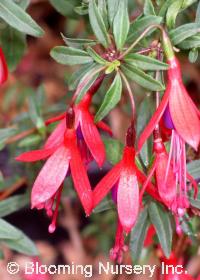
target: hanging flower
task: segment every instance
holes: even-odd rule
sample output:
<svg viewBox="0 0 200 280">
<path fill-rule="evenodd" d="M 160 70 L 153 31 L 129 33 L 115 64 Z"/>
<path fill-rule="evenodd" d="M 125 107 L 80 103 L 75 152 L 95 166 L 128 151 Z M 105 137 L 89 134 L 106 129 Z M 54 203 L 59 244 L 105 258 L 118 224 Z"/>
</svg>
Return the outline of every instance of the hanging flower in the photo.
<svg viewBox="0 0 200 280">
<path fill-rule="evenodd" d="M 4 54 L 1 48 L 0 49 L 0 85 L 4 83 L 7 80 L 8 76 L 8 70 L 7 65 Z"/>
<path fill-rule="evenodd" d="M 167 87 L 161 102 L 146 128 L 142 133 L 138 142 L 138 150 L 140 151 L 144 143 L 151 134 L 163 116 L 164 123 L 166 127 L 172 131 L 171 142 L 168 164 L 167 166 L 171 168 L 171 164 L 173 167 L 173 171 L 176 181 L 176 188 L 177 192 L 176 199 L 173 204 L 172 209 L 175 214 L 179 216 L 184 215 L 185 211 L 189 206 L 189 202 L 187 197 L 190 187 L 187 183 L 187 179 L 195 190 L 195 197 L 196 197 L 198 188 L 194 179 L 187 173 L 186 166 L 186 159 L 185 144 L 188 144 L 197 150 L 200 140 L 200 125 L 199 112 L 186 90 L 182 80 L 180 66 L 178 61 L 174 55 L 172 47 L 168 39 L 165 43 L 165 50 L 167 55 L 169 67 L 168 74 L 168 80 Z"/>
<path fill-rule="evenodd" d="M 108 193 L 112 188 L 117 186 L 117 205 L 119 220 L 125 232 L 128 234 L 133 227 L 137 219 L 139 211 L 139 182 L 144 183 L 145 177 L 142 173 L 137 167 L 135 163 L 135 151 L 134 146 L 135 132 L 134 127 L 135 126 L 131 125 L 127 133 L 126 141 L 126 145 L 123 152 L 123 156 L 121 161 L 112 168 L 102 180 L 98 183 L 93 192 L 94 198 L 94 207 L 96 207 L 100 202 Z M 151 195 L 159 199 L 158 195 L 157 195 L 151 186 L 147 189 Z"/>
<path fill-rule="evenodd" d="M 97 89 L 97 85 L 99 87 L 102 81 L 102 78 L 96 80 L 95 84 L 93 86 L 87 93 L 83 98 L 79 104 L 73 106 L 75 114 L 75 126 L 77 135 L 78 145 L 83 159 L 86 164 L 90 162 L 93 158 L 101 168 L 105 160 L 105 148 L 99 132 L 97 127 L 107 132 L 112 135 L 112 131 L 110 129 L 105 123 L 101 121 L 95 125 L 94 121 L 94 117 L 89 111 L 89 107 L 91 103 L 92 96 Z M 66 123 L 64 119 L 63 119 L 51 135 L 43 148 L 48 149 L 58 145 L 63 141 L 63 134 L 66 127 Z M 61 116 L 62 119 L 66 116 Z"/>
<path fill-rule="evenodd" d="M 32 208 L 42 209 L 45 208 L 49 216 L 53 216 L 51 225 L 49 227 L 49 232 L 54 232 L 56 226 L 56 222 L 63 184 L 65 178 L 70 170 L 74 185 L 75 188 L 87 215 L 89 215 L 93 206 L 92 191 L 84 164 L 83 164 L 79 150 L 77 146 L 77 140 L 76 131 L 74 125 L 75 120 L 74 111 L 71 107 L 66 114 L 66 127 L 62 141 L 53 147 L 49 147 L 48 149 L 34 151 L 25 153 L 15 159 L 22 161 L 33 161 L 42 159 L 49 157 L 40 172 L 34 183 L 32 191 L 31 200 Z M 52 210 L 56 200 L 56 205 L 53 214 Z"/>
<path fill-rule="evenodd" d="M 173 172 L 173 168 L 171 163 L 169 160 L 169 156 L 164 145 L 159 132 L 159 128 L 154 129 L 154 139 L 153 146 L 154 160 L 152 165 L 149 171 L 149 174 L 141 192 L 141 197 L 143 193 L 144 192 L 147 185 L 151 180 L 154 174 L 155 176 L 156 184 L 158 191 L 159 194 L 162 201 L 167 207 L 171 209 L 174 202 L 175 202 L 177 193 L 176 188 L 176 184 L 175 175 Z"/>
</svg>

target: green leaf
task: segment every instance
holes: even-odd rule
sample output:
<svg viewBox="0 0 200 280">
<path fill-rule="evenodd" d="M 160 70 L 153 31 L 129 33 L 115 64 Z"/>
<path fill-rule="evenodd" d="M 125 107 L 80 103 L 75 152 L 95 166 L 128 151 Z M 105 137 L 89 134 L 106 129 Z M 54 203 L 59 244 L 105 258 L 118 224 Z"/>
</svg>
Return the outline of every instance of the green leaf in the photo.
<svg viewBox="0 0 200 280">
<path fill-rule="evenodd" d="M 158 15 L 162 17 L 165 17 L 167 11 L 171 4 L 174 3 L 174 0 L 167 0 L 165 1 L 164 1 L 163 5 L 162 5 Z"/>
<path fill-rule="evenodd" d="M 103 140 L 106 150 L 106 157 L 109 162 L 114 165 L 120 161 L 122 156 L 123 148 L 123 144 L 118 140 L 111 138 L 105 138 L 104 136 Z"/>
<path fill-rule="evenodd" d="M 20 7 L 11 0 L 1 0 L 0 3 L 0 18 L 1 18 L 11 26 L 16 29 L 22 32 L 36 37 L 40 37 L 43 36 L 44 32 L 36 22 Z"/>
<path fill-rule="evenodd" d="M 98 76 L 100 71 L 101 71 L 102 67 L 101 65 L 96 65 L 96 66 L 85 74 L 80 81 L 77 87 L 75 94 L 76 97 L 77 95 L 76 102 L 77 103 L 79 103 L 88 90 L 92 85 L 94 83 Z"/>
<path fill-rule="evenodd" d="M 30 200 L 29 195 L 25 194 L 26 195 L 22 194 L 24 195 L 16 195 L 4 200 L 0 202 L 0 217 L 3 217 L 8 215 L 19 210 L 27 205 L 28 205 L 29 201 Z"/>
<path fill-rule="evenodd" d="M 190 50 L 188 58 L 190 59 L 188 60 L 192 63 L 195 63 L 197 61 L 199 53 L 198 54 L 198 49 L 194 48 L 195 49 Z"/>
<path fill-rule="evenodd" d="M 98 9 L 103 19 L 106 29 L 108 29 L 109 25 L 108 24 L 108 18 L 107 9 L 107 5 L 106 0 L 98 0 Z"/>
<path fill-rule="evenodd" d="M 175 27 L 176 18 L 178 14 L 181 9 L 183 2 L 183 0 L 177 0 L 173 2 L 170 6 L 167 11 L 166 18 L 166 22 L 169 29 L 171 29 Z"/>
<path fill-rule="evenodd" d="M 37 101 L 37 100 L 36 96 L 34 92 L 31 92 L 28 99 L 29 109 L 29 115 L 33 123 L 36 127 L 42 134 L 45 133 L 45 125 L 42 116 L 40 105 Z"/>
<path fill-rule="evenodd" d="M 18 147 L 22 148 L 27 147 L 32 148 L 32 147 L 37 145 L 38 144 L 42 141 L 42 139 L 41 135 L 35 134 L 31 135 L 30 135 L 23 139 L 18 143 Z"/>
<path fill-rule="evenodd" d="M 15 135 L 17 133 L 17 129 L 15 128 L 4 128 L 0 129 L 0 151 L 3 148 L 6 142 L 10 137 Z"/>
<path fill-rule="evenodd" d="M 0 241 L 4 243 L 11 249 L 23 254 L 31 256 L 38 256 L 38 251 L 34 243 L 21 231 L 15 228 L 15 230 L 17 230 L 19 232 L 20 236 L 18 239 L 4 239 L 0 240 Z"/>
<path fill-rule="evenodd" d="M 159 70 L 167 70 L 169 67 L 169 65 L 163 62 L 156 59 L 152 58 L 148 56 L 143 55 L 134 53 L 131 53 L 126 56 L 125 56 L 124 60 L 129 64 L 136 66 L 144 70 L 156 71 Z"/>
<path fill-rule="evenodd" d="M 196 23 L 200 23 L 200 3 L 199 1 L 196 12 L 196 17 L 195 21 Z"/>
<path fill-rule="evenodd" d="M 190 202 L 192 206 L 198 209 L 200 209 L 200 191 L 198 191 L 198 194 L 196 199 L 194 199 L 194 192 L 192 191 L 189 197 Z"/>
<path fill-rule="evenodd" d="M 129 32 L 127 42 L 132 42 L 136 40 L 147 27 L 153 24 L 160 24 L 162 20 L 162 17 L 154 16 L 147 16 L 140 18 L 135 20 L 135 21 L 131 23 Z M 152 31 L 149 32 L 149 33 L 150 34 Z"/>
<path fill-rule="evenodd" d="M 83 51 L 83 50 L 70 47 L 67 47 L 59 46 L 53 48 L 50 53 L 51 57 L 59 63 L 66 65 L 70 65 L 83 64 L 89 63 L 93 61 L 91 57 L 89 56 L 88 56 L 87 52 Z"/>
<path fill-rule="evenodd" d="M 199 179 L 200 177 L 200 160 L 196 160 L 189 162 L 187 165 L 187 170 L 190 175 L 195 179 Z"/>
<path fill-rule="evenodd" d="M 114 18 L 113 27 L 113 32 L 115 40 L 116 45 L 118 50 L 121 50 L 123 47 L 126 41 L 129 30 L 130 25 L 129 18 L 127 3 L 127 0 L 122 0 L 124 1 L 120 1 L 119 4 L 117 12 Z"/>
<path fill-rule="evenodd" d="M 107 0 L 108 10 L 108 15 L 109 21 L 111 28 L 113 25 L 113 21 L 116 14 L 118 10 L 119 0 Z"/>
<path fill-rule="evenodd" d="M 169 212 L 165 209 L 159 204 L 154 202 L 151 202 L 148 209 L 149 213 L 150 219 L 155 228 L 159 241 L 164 253 L 167 258 L 170 256 L 172 244 L 172 228 Z"/>
<path fill-rule="evenodd" d="M 91 56 L 94 61 L 100 64 L 105 65 L 109 62 L 108 61 L 104 59 L 98 54 L 95 52 L 95 50 L 90 47 L 88 47 L 87 50 L 88 54 Z"/>
<path fill-rule="evenodd" d="M 25 52 L 26 48 L 26 43 L 25 36 L 24 34 L 9 26 L 5 26 L 7 27 L 3 29 L 0 32 L 0 39 L 1 45 L 5 55 L 8 66 L 10 71 L 14 71 L 22 58 Z"/>
<path fill-rule="evenodd" d="M 200 23 L 189 23 L 187 24 L 181 25 L 181 26 L 177 28 L 170 31 L 169 34 L 172 41 L 174 45 L 176 45 L 180 43 L 185 40 L 185 39 L 190 37 L 200 32 Z"/>
<path fill-rule="evenodd" d="M 104 21 L 101 14 L 98 9 L 96 4 L 95 0 L 90 0 L 89 5 L 89 15 L 90 23 L 94 33 L 101 44 L 106 48 L 107 48 L 110 42 L 109 38 Z"/>
<path fill-rule="evenodd" d="M 153 4 L 151 0 L 145 0 L 144 7 L 144 15 L 148 16 L 151 15 L 156 15 L 155 10 Z"/>
<path fill-rule="evenodd" d="M 74 8 L 74 11 L 78 14 L 82 16 L 83 15 L 87 15 L 88 13 L 88 6 L 86 5 L 81 5 L 83 6 L 78 6 Z"/>
<path fill-rule="evenodd" d="M 107 210 L 114 209 L 115 207 L 113 201 L 110 199 L 109 201 L 106 197 L 101 203 L 97 205 L 97 206 L 93 211 L 93 213 L 99 213 L 103 212 Z"/>
<path fill-rule="evenodd" d="M 132 231 L 131 230 L 130 241 L 130 248 L 132 259 L 135 263 L 139 259 L 143 248 L 143 245 L 147 231 L 148 228 L 150 224 L 149 220 L 147 207 L 142 211 L 141 211 L 136 223 Z"/>
<path fill-rule="evenodd" d="M 80 67 L 80 69 L 79 69 L 71 75 L 68 81 L 69 90 L 71 90 L 71 91 L 76 89 L 79 83 L 79 82 L 83 77 L 85 75 L 92 69 L 95 70 L 96 68 L 96 63 L 89 63 L 87 64 L 86 64 Z"/>
<path fill-rule="evenodd" d="M 2 238 L 3 239 L 12 239 L 16 240 L 21 238 L 22 232 L 17 229 L 13 226 L 4 220 L 2 219 L 0 219 L 0 242 Z"/>
<path fill-rule="evenodd" d="M 83 47 L 91 45 L 92 46 L 97 44 L 98 43 L 94 40 L 88 39 L 79 39 L 69 38 L 65 36 L 61 33 L 62 39 L 64 40 L 65 44 L 69 46 L 69 47 L 76 48 L 83 48 Z"/>
<path fill-rule="evenodd" d="M 80 2 L 79 1 L 65 0 L 49 0 L 49 1 L 51 4 L 55 9 L 57 11 L 64 16 L 71 16 L 69 17 L 75 16 L 74 10 L 76 5 Z"/>
<path fill-rule="evenodd" d="M 127 77 L 143 87 L 152 91 L 163 91 L 164 89 L 164 85 L 163 85 L 158 81 L 153 78 L 149 75 L 144 72 L 135 66 L 133 65 L 128 64 L 120 65 L 123 72 Z"/>
<path fill-rule="evenodd" d="M 16 4 L 17 4 L 22 8 L 25 10 L 27 9 L 30 3 L 30 0 L 15 0 Z"/>
<path fill-rule="evenodd" d="M 198 33 L 199 34 L 190 37 L 186 39 L 179 44 L 178 43 L 178 48 L 182 49 L 186 49 L 199 48 L 200 46 L 200 34 Z"/>
<path fill-rule="evenodd" d="M 100 107 L 95 117 L 95 122 L 99 122 L 101 120 L 117 105 L 121 98 L 122 88 L 122 84 L 121 77 L 119 73 L 117 73 L 113 82 L 112 83 L 105 96 L 103 102 Z"/>
</svg>

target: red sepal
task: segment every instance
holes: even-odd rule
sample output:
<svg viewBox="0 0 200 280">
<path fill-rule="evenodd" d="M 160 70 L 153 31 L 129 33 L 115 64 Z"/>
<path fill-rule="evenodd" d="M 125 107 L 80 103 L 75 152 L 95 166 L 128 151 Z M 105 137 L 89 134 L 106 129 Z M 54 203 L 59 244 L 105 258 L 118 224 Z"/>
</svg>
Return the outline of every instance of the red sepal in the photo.
<svg viewBox="0 0 200 280">
<path fill-rule="evenodd" d="M 53 148 L 37 150 L 33 150 L 33 151 L 26 152 L 20 155 L 15 158 L 18 161 L 27 162 L 31 162 L 38 161 L 44 159 L 45 159 L 54 153 L 58 147 L 53 147 Z"/>
<path fill-rule="evenodd" d="M 8 69 L 5 57 L 3 52 L 1 48 L 0 49 L 0 85 L 1 85 L 7 80 L 8 76 Z"/>
<path fill-rule="evenodd" d="M 69 167 L 70 155 L 69 150 L 64 146 L 60 146 L 47 161 L 44 165 L 36 179 L 34 183 L 32 191 L 31 200 L 32 208 L 36 207 L 41 204 L 45 202 L 53 196 L 57 191 L 63 182 L 66 176 Z"/>
</svg>

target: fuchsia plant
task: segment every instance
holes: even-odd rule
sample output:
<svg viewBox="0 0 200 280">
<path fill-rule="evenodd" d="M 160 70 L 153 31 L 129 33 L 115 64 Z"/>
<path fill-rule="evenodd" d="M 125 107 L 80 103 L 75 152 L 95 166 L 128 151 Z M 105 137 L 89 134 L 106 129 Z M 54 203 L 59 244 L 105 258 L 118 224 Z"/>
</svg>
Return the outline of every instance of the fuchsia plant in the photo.
<svg viewBox="0 0 200 280">
<path fill-rule="evenodd" d="M 118 7 L 109 18 L 112 22 L 108 33 L 103 18 L 98 9 L 95 1 L 89 1 L 89 16 L 92 27 L 98 41 L 91 41 L 92 48 L 86 43 L 79 49 L 72 47 L 55 47 L 51 52 L 51 56 L 59 63 L 72 65 L 77 64 L 94 63 L 88 67 L 88 72 L 80 78 L 71 102 L 66 111 L 62 114 L 46 121 L 45 125 L 60 121 L 45 143 L 42 149 L 26 152 L 16 157 L 17 161 L 32 162 L 47 159 L 34 183 L 31 198 L 32 208 L 45 209 L 52 221 L 49 227 L 49 232 L 54 232 L 65 178 L 71 176 L 76 191 L 87 216 L 94 210 L 109 193 L 113 194 L 113 199 L 117 209 L 117 227 L 115 244 L 110 254 L 112 260 L 122 262 L 123 254 L 129 248 L 125 244 L 124 234 L 129 234 L 137 225 L 141 213 L 152 201 L 159 205 L 168 218 L 173 215 L 178 235 L 182 233 L 181 222 L 190 209 L 190 201 L 189 197 L 194 188 L 194 200 L 198 196 L 198 186 L 194 178 L 187 172 L 186 161 L 186 144 L 195 150 L 198 150 L 200 139 L 200 112 L 188 94 L 183 82 L 179 61 L 174 52 L 173 45 L 168 34 L 166 27 L 158 24 L 150 24 L 133 42 L 129 43 L 132 34 L 128 37 L 130 25 L 126 0 L 118 2 Z M 112 138 L 112 131 L 102 120 L 121 100 L 122 92 L 127 92 L 130 100 L 131 114 L 129 128 L 126 135 L 124 148 L 120 159 L 92 190 L 87 172 L 92 161 L 96 162 L 99 168 L 102 168 L 106 160 L 106 150 L 99 129 L 108 133 Z M 130 79 L 151 91 L 157 92 L 157 107 L 140 136 L 136 135 L 137 112 Z M 102 83 L 109 86 L 95 117 L 90 111 L 93 95 L 98 94 L 98 90 L 102 87 Z M 140 50 L 138 44 L 153 29 L 160 32 L 161 36 L 154 46 Z M 149 140 L 150 136 L 153 136 L 153 147 L 148 166 L 143 163 L 140 158 L 144 144 Z M 147 63 L 149 72 L 155 70 L 159 72 L 167 70 L 166 89 L 159 79 L 143 71 Z M 171 139 L 167 144 L 162 137 L 160 121 L 171 134 Z M 0 52 L 2 74 L 0 78 L 2 82 L 6 79 L 7 75 L 3 54 Z M 160 231 L 159 225 L 155 222 L 157 235 Z M 167 63 L 153 57 L 164 58 Z M 172 246 L 169 240 L 169 245 L 164 254 Z M 107 78 L 114 77 L 111 84 Z M 137 67 L 137 61 L 140 61 L 141 68 Z M 166 280 L 175 278 L 168 276 Z M 153 51 L 156 55 L 151 57 Z"/>
</svg>

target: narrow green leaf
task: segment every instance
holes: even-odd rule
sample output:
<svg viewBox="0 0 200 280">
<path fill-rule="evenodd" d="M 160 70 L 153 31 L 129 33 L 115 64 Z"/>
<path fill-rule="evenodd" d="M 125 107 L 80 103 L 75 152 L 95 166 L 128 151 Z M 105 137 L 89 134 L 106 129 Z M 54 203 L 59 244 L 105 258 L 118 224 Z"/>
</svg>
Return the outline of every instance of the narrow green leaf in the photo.
<svg viewBox="0 0 200 280">
<path fill-rule="evenodd" d="M 194 199 L 194 193 L 193 190 L 189 196 L 189 199 L 192 206 L 198 209 L 200 209 L 200 192 L 199 190 L 198 195 L 196 199 Z"/>
<path fill-rule="evenodd" d="M 25 10 L 27 9 L 30 3 L 30 0 L 15 0 L 16 4 L 17 4 L 22 8 Z"/>
<path fill-rule="evenodd" d="M 173 2 L 169 7 L 167 11 L 166 18 L 166 22 L 169 29 L 171 29 L 175 27 L 175 24 L 177 16 L 181 9 L 183 2 L 182 0 L 177 0 Z"/>
<path fill-rule="evenodd" d="M 91 45 L 92 46 L 97 44 L 98 43 L 94 40 L 88 39 L 79 39 L 69 38 L 65 36 L 61 32 L 62 39 L 64 40 L 65 44 L 69 46 L 69 47 L 76 48 L 80 48 Z"/>
<path fill-rule="evenodd" d="M 13 136 L 17 133 L 17 129 L 15 128 L 2 128 L 4 129 L 0 129 L 0 151 L 4 146 L 5 144 L 7 139 L 8 139 L 12 136 Z"/>
<path fill-rule="evenodd" d="M 193 63 L 195 63 L 197 61 L 199 53 L 198 54 L 198 49 L 194 48 L 191 50 L 190 49 L 189 56 L 188 57 L 190 62 Z"/>
<path fill-rule="evenodd" d="M 147 231 L 148 228 L 150 224 L 148 215 L 148 211 L 146 207 L 143 211 L 141 211 L 136 223 L 132 231 L 131 230 L 130 243 L 130 248 L 132 259 L 135 263 L 139 259 L 142 251 L 143 245 Z"/>
<path fill-rule="evenodd" d="M 2 219 L 0 219 L 0 242 L 2 238 L 3 239 L 13 239 L 17 240 L 18 239 L 21 237 L 22 232 L 17 229 L 13 226 L 4 220 Z"/>
<path fill-rule="evenodd" d="M 106 157 L 109 162 L 114 165 L 120 161 L 122 156 L 123 149 L 123 145 L 120 141 L 113 138 L 105 138 L 104 136 L 103 140 L 106 150 Z"/>
<path fill-rule="evenodd" d="M 108 8 L 108 15 L 110 26 L 113 27 L 113 21 L 116 14 L 118 10 L 119 0 L 107 0 Z"/>
<path fill-rule="evenodd" d="M 122 84 L 121 77 L 119 73 L 117 73 L 114 80 L 111 85 L 107 92 L 101 105 L 95 117 L 95 122 L 97 122 L 101 120 L 117 105 L 121 98 L 122 88 Z"/>
<path fill-rule="evenodd" d="M 148 209 L 149 213 L 150 219 L 156 230 L 157 235 L 164 253 L 167 258 L 170 256 L 172 243 L 172 227 L 169 214 L 166 209 L 163 209 L 163 207 L 157 203 L 153 202 L 151 202 Z"/>
<path fill-rule="evenodd" d="M 174 29 L 169 32 L 170 37 L 174 45 L 176 45 L 180 43 L 187 38 L 188 38 L 200 32 L 200 23 L 190 23 L 179 26 L 178 28 Z"/>
<path fill-rule="evenodd" d="M 134 53 L 131 53 L 126 56 L 125 56 L 124 60 L 129 64 L 136 66 L 144 70 L 149 70 L 153 71 L 162 70 L 167 70 L 169 67 L 169 65 L 163 62 L 156 59 L 152 58 L 148 56 L 143 55 Z"/>
<path fill-rule="evenodd" d="M 87 50 L 88 54 L 92 57 L 93 60 L 100 64 L 105 65 L 109 62 L 108 61 L 104 59 L 98 54 L 95 52 L 95 50 L 90 47 L 88 47 Z"/>
<path fill-rule="evenodd" d="M 77 87 L 75 94 L 76 97 L 77 95 L 76 102 L 77 103 L 79 103 L 88 90 L 92 85 L 94 83 L 98 76 L 100 71 L 101 71 L 102 67 L 101 65 L 96 65 L 95 68 L 92 69 L 86 73 L 80 81 Z"/>
<path fill-rule="evenodd" d="M 39 131 L 43 134 L 45 131 L 45 125 L 42 116 L 40 104 L 37 101 L 36 96 L 34 92 L 31 92 L 31 93 L 28 99 L 29 109 L 29 115 L 33 123 Z"/>
<path fill-rule="evenodd" d="M 97 206 L 93 211 L 93 213 L 99 213 L 103 212 L 107 210 L 114 209 L 115 207 L 113 201 L 110 199 L 109 201 L 106 197 L 101 203 L 97 205 Z"/>
<path fill-rule="evenodd" d="M 187 165 L 187 170 L 190 175 L 195 179 L 199 179 L 200 177 L 200 160 L 196 160 L 189 162 Z"/>
<path fill-rule="evenodd" d="M 1 45 L 5 55 L 8 66 L 10 71 L 14 71 L 21 60 L 25 52 L 26 48 L 26 43 L 25 34 L 22 33 L 13 28 L 8 25 L 5 28 L 0 31 L 0 39 Z"/>
<path fill-rule="evenodd" d="M 40 142 L 41 144 L 42 139 L 41 135 L 36 134 L 31 135 L 30 135 L 20 141 L 19 140 L 18 147 L 23 148 L 28 147 L 32 149 L 33 149 L 33 146 L 35 146 L 39 144 Z"/>
<path fill-rule="evenodd" d="M 120 1 L 119 4 L 117 12 L 114 18 L 113 27 L 113 32 L 117 49 L 121 50 L 123 48 L 124 44 L 126 41 L 129 30 L 130 24 L 129 20 L 128 7 L 127 0 L 122 0 L 124 1 Z"/>
<path fill-rule="evenodd" d="M 153 4 L 151 0 L 145 0 L 144 7 L 144 15 L 149 16 L 150 15 L 154 15 L 155 16 L 156 15 L 155 10 Z"/>
<path fill-rule="evenodd" d="M 72 65 L 89 63 L 93 61 L 91 57 L 89 56 L 88 56 L 87 52 L 83 51 L 83 50 L 70 47 L 67 47 L 59 46 L 53 48 L 50 53 L 51 57 L 59 63 L 66 65 Z"/>
<path fill-rule="evenodd" d="M 127 40 L 127 42 L 132 42 L 138 38 L 141 34 L 149 25 L 156 24 L 160 24 L 162 20 L 162 17 L 154 16 L 147 16 L 140 18 L 135 20 L 135 21 L 131 23 L 129 32 Z M 150 31 L 149 35 L 151 33 Z"/>
<path fill-rule="evenodd" d="M 92 69 L 95 69 L 96 67 L 96 63 L 90 63 L 86 64 L 82 66 L 75 72 L 71 75 L 68 81 L 69 90 L 71 90 L 71 91 L 76 89 L 78 85 L 80 80 L 82 79 L 85 74 L 86 76 L 86 73 Z"/>
<path fill-rule="evenodd" d="M 1 242 L 5 243 L 8 247 L 18 252 L 28 255 L 33 256 L 37 256 L 39 253 L 34 243 L 22 232 L 18 230 L 21 235 L 20 238 L 16 239 L 17 240 L 9 239 L 4 239 L 0 240 L 0 242 Z"/>
<path fill-rule="evenodd" d="M 105 48 L 107 48 L 110 42 L 108 34 L 102 17 L 97 7 L 95 0 L 90 0 L 89 5 L 89 13 L 90 23 L 94 33 L 99 41 Z"/>
<path fill-rule="evenodd" d="M 79 2 L 80 1 L 74 0 L 75 1 L 67 0 L 49 0 L 49 1 L 51 4 L 55 9 L 57 11 L 64 16 L 74 17 L 75 15 L 74 11 L 75 7 Z"/>
<path fill-rule="evenodd" d="M 161 17 L 165 17 L 166 14 L 168 9 L 173 2 L 174 4 L 174 0 L 168 0 L 164 1 L 163 5 L 161 7 L 158 15 Z"/>
<path fill-rule="evenodd" d="M 43 36 L 44 32 L 36 22 L 19 6 L 16 4 L 11 0 L 1 0 L 0 3 L 0 18 L 1 18 L 10 25 L 14 28 L 24 33 L 37 37 Z"/>
<path fill-rule="evenodd" d="M 196 23 L 200 23 L 200 3 L 199 1 L 196 12 L 196 17 L 195 21 Z"/>
<path fill-rule="evenodd" d="M 164 85 L 163 85 L 158 81 L 153 78 L 149 75 L 144 72 L 135 66 L 128 64 L 124 64 L 126 65 L 121 65 L 121 68 L 124 73 L 127 77 L 143 87 L 150 90 L 155 91 L 160 91 L 164 90 Z"/>
<path fill-rule="evenodd" d="M 106 0 L 98 0 L 98 8 L 101 15 L 103 19 L 106 29 L 108 29 L 109 26 L 108 21 L 107 6 Z"/>
<path fill-rule="evenodd" d="M 74 9 L 74 11 L 78 14 L 82 16 L 83 15 L 87 15 L 88 13 L 88 6 L 86 5 L 82 5 L 80 6 L 76 6 Z"/>
<path fill-rule="evenodd" d="M 198 33 L 199 34 L 190 37 L 186 39 L 179 44 L 178 43 L 178 48 L 186 50 L 185 49 L 199 48 L 200 46 L 200 34 Z"/>
<path fill-rule="evenodd" d="M 27 205 L 28 205 L 29 201 L 30 200 L 29 195 L 25 194 L 26 195 L 22 194 L 24 195 L 16 195 L 4 200 L 0 202 L 0 217 L 4 217 L 10 214 L 19 210 Z"/>
</svg>

